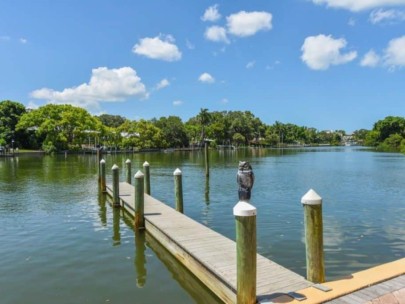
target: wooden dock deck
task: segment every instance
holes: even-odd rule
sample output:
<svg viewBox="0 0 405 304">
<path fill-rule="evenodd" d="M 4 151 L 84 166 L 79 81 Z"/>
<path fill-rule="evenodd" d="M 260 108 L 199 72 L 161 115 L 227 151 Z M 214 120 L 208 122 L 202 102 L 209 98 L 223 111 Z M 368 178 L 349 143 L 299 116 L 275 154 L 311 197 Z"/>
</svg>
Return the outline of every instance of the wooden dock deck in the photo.
<svg viewBox="0 0 405 304">
<path fill-rule="evenodd" d="M 236 243 L 229 239 L 146 194 L 145 195 L 144 213 L 145 217 L 145 228 L 154 237 L 174 256 L 222 300 L 226 303 L 236 303 Z M 262 256 L 257 254 L 257 298 L 259 303 L 270 303 L 270 299 L 310 287 L 313 283 L 306 280 L 301 276 Z M 125 182 L 119 184 L 121 205 L 130 213 L 134 215 L 134 195 L 135 190 L 133 186 Z M 107 184 L 107 193 L 112 196 L 112 186 Z"/>
<path fill-rule="evenodd" d="M 386 303 L 395 304 L 401 304 L 405 303 L 405 275 L 397 277 L 375 285 L 365 288 L 344 296 L 335 299 L 326 303 L 330 304 L 388 304 Z"/>
</svg>

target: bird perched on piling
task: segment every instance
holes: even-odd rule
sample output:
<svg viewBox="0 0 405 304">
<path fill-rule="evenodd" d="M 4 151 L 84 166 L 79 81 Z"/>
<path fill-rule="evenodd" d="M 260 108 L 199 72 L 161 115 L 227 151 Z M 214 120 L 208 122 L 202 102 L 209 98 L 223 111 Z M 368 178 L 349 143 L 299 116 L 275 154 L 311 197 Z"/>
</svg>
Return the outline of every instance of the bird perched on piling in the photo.
<svg viewBox="0 0 405 304">
<path fill-rule="evenodd" d="M 241 201 L 249 201 L 251 197 L 251 189 L 253 188 L 254 180 L 254 174 L 252 170 L 252 168 L 249 162 L 245 161 L 239 161 L 239 163 L 237 175 L 237 182 L 239 185 L 238 193 L 240 202 Z"/>
</svg>

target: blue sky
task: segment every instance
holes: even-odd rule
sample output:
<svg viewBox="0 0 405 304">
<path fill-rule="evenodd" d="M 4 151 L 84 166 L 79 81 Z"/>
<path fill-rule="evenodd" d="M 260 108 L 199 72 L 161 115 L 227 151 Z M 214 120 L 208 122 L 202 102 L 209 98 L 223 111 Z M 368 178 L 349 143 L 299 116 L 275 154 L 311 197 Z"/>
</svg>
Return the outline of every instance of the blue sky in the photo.
<svg viewBox="0 0 405 304">
<path fill-rule="evenodd" d="M 92 114 L 117 114 L 132 119 L 177 115 L 185 121 L 199 112 L 200 108 L 207 108 L 211 111 L 234 110 L 250 110 L 265 123 L 288 122 L 324 130 L 344 129 L 349 132 L 362 128 L 371 129 L 374 122 L 388 115 L 405 116 L 405 0 L 282 0 L 221 1 L 157 0 L 144 1 L 12 0 L 0 0 L 0 100 L 8 99 L 18 101 L 32 108 L 49 103 L 69 103 L 87 108 Z"/>
</svg>

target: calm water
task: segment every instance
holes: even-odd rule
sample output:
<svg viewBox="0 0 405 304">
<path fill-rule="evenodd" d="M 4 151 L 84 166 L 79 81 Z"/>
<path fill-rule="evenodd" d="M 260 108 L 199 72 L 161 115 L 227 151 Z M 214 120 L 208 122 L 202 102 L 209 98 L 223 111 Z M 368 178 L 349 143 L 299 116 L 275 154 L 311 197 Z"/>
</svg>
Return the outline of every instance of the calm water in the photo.
<svg viewBox="0 0 405 304">
<path fill-rule="evenodd" d="M 326 148 L 295 150 L 243 150 L 211 153 L 211 178 L 206 180 L 204 174 L 203 155 L 199 152 L 156 153 L 128 155 L 106 155 L 108 168 L 117 163 L 122 169 L 127 158 L 132 160 L 134 171 L 146 160 L 151 164 L 152 195 L 170 205 L 174 206 L 173 172 L 178 166 L 183 172 L 185 213 L 191 217 L 232 239 L 235 233 L 232 209 L 237 201 L 236 173 L 238 160 L 251 161 L 256 178 L 251 202 L 258 208 L 258 252 L 305 276 L 305 249 L 303 241 L 303 210 L 299 200 L 311 187 L 323 197 L 324 222 L 325 260 L 327 280 L 334 279 L 379 264 L 405 257 L 405 156 L 400 154 L 377 153 L 358 148 Z M 97 181 L 97 165 L 95 156 L 70 155 L 64 156 L 27 157 L 23 156 L 13 159 L 0 159 L 0 303 L 215 303 L 216 299 L 186 270 L 181 266 L 148 234 L 135 234 L 127 217 L 109 206 L 98 192 Z M 126 172 L 121 172 L 123 181 Z"/>
</svg>

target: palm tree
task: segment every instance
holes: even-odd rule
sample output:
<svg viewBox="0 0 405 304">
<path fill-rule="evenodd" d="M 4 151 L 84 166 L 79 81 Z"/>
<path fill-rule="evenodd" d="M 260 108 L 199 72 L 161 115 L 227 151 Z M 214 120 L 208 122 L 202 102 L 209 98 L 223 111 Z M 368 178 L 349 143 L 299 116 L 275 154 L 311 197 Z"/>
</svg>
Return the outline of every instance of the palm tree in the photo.
<svg viewBox="0 0 405 304">
<path fill-rule="evenodd" d="M 206 108 L 201 108 L 199 113 L 196 118 L 197 118 L 197 120 L 201 126 L 201 141 L 202 143 L 205 139 L 205 128 L 211 121 L 211 115 Z"/>
</svg>

